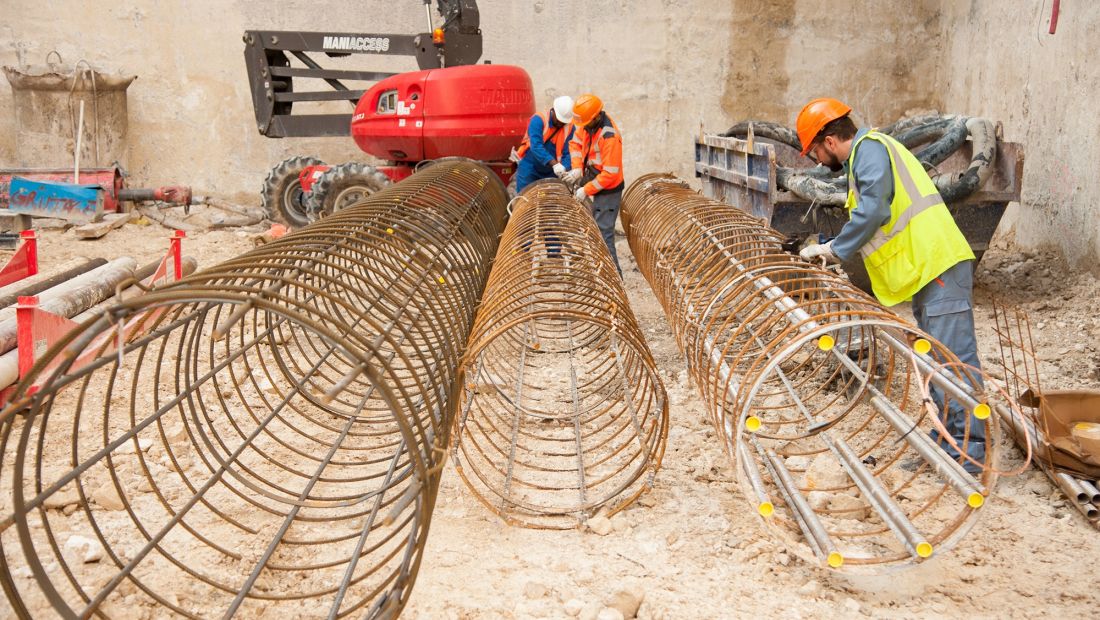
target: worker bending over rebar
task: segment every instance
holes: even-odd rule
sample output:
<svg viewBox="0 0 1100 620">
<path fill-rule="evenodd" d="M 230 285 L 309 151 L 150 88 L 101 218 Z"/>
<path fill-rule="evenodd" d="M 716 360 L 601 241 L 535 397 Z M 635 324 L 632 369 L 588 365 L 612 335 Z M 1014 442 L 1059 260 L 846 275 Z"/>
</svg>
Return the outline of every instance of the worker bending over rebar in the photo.
<svg viewBox="0 0 1100 620">
<path fill-rule="evenodd" d="M 850 218 L 836 237 L 827 243 L 809 245 L 799 253 L 803 259 L 839 263 L 861 254 L 875 295 L 887 307 L 912 299 L 913 312 L 919 327 L 940 341 L 964 363 L 979 370 L 972 304 L 973 252 L 921 162 L 901 143 L 887 135 L 867 128 L 857 129 L 850 116 L 851 108 L 836 99 L 822 98 L 809 102 L 798 115 L 796 126 L 803 154 L 836 172 L 844 169 L 848 178 L 848 192 L 845 206 Z M 984 426 L 976 421 L 967 425 L 968 412 L 954 399 L 946 412 L 945 427 L 960 446 L 966 438 L 968 456 L 975 461 L 962 463 L 969 472 L 976 474 L 985 458 Z M 943 391 L 933 385 L 930 394 L 942 415 L 944 408 Z M 958 451 L 932 431 L 933 436 L 952 458 L 958 458 Z M 980 378 L 973 378 L 973 387 L 981 389 Z"/>
</svg>

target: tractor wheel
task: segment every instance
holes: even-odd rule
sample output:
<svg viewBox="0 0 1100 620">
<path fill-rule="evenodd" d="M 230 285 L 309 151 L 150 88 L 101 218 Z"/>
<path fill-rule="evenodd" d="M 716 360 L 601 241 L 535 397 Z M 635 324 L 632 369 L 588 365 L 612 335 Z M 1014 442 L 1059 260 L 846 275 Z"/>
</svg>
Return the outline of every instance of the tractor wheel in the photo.
<svg viewBox="0 0 1100 620">
<path fill-rule="evenodd" d="M 293 228 L 305 226 L 310 222 L 306 199 L 300 184 L 299 175 L 305 167 L 324 164 L 320 159 L 308 156 L 297 156 L 288 159 L 275 166 L 265 180 L 262 192 L 262 205 L 268 217 L 284 223 Z"/>
<path fill-rule="evenodd" d="M 332 167 L 318 178 L 313 184 L 309 197 L 310 212 L 316 215 L 322 214 L 327 215 L 348 207 L 391 184 L 391 180 L 373 166 L 361 163 L 353 162 Z"/>
</svg>

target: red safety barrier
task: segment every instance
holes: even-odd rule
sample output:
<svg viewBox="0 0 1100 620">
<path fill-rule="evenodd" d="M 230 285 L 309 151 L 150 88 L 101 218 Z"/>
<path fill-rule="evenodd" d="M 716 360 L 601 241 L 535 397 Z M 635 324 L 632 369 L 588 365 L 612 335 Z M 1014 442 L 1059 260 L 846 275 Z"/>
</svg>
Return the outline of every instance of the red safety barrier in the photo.
<svg viewBox="0 0 1100 620">
<path fill-rule="evenodd" d="M 38 296 L 19 297 L 16 309 L 18 361 L 19 378 L 23 378 L 45 352 L 78 324 L 71 319 L 40 309 Z M 74 371 L 102 356 L 113 354 L 125 343 L 144 332 L 146 326 L 151 324 L 169 308 L 162 307 L 139 315 L 119 325 L 115 331 L 105 333 L 96 341 L 86 348 L 87 353 L 73 362 L 69 371 Z M 185 236 L 184 231 L 176 231 L 170 242 L 170 247 L 154 273 L 141 282 L 148 289 L 181 279 L 183 274 L 182 257 L 182 241 Z M 0 406 L 6 404 L 15 387 L 13 386 L 0 391 Z M 35 393 L 40 385 L 34 385 L 27 390 L 27 395 Z M 45 378 L 51 369 L 47 368 L 38 375 Z"/>
<path fill-rule="evenodd" d="M 38 273 L 37 239 L 34 230 L 27 230 L 20 233 L 23 243 L 9 261 L 0 271 L 0 286 L 5 286 Z"/>
</svg>

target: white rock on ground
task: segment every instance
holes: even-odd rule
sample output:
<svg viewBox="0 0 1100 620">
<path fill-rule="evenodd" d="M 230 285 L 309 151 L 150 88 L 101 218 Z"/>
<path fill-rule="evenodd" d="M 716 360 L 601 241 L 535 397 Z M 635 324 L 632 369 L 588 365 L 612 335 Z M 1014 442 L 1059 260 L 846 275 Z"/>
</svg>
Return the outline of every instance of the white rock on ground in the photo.
<svg viewBox="0 0 1100 620">
<path fill-rule="evenodd" d="M 85 563 L 92 563 L 100 561 L 104 554 L 104 550 L 101 544 L 96 540 L 77 535 L 72 535 L 67 540 L 64 547 L 66 553 L 74 555 L 79 558 Z"/>
</svg>

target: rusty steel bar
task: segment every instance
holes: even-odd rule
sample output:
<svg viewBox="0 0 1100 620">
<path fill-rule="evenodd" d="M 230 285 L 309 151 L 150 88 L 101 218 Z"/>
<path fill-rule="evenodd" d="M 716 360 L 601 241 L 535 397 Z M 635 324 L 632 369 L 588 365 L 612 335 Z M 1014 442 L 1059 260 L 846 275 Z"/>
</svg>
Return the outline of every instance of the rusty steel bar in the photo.
<svg viewBox="0 0 1100 620">
<path fill-rule="evenodd" d="M 406 604 L 419 568 L 455 410 L 458 367 L 505 218 L 506 191 L 490 170 L 471 161 L 433 164 L 404 181 L 293 234 L 166 287 L 112 306 L 100 319 L 84 323 L 45 355 L 0 416 L 1 483 L 7 497 L 0 527 L 0 576 L 11 610 L 21 616 L 114 616 L 124 612 L 201 618 L 243 616 L 395 617 Z M 43 390 L 28 394 L 26 385 L 48 376 Z"/>
<path fill-rule="evenodd" d="M 648 175 L 637 180 L 625 193 L 621 218 L 638 265 L 659 298 L 736 469 L 745 496 L 772 531 L 804 558 L 841 571 L 872 572 L 887 566 L 916 563 L 955 544 L 973 524 L 997 478 L 994 462 L 998 427 L 989 410 L 1008 407 L 1001 394 L 987 394 L 971 387 L 982 377 L 977 369 L 965 369 L 945 347 L 896 316 L 837 274 L 783 251 L 783 236 L 741 210 L 704 197 L 669 175 Z M 976 477 L 938 446 L 930 432 L 952 404 L 970 412 L 966 429 L 984 425 L 988 451 Z M 935 413 L 928 387 L 946 393 L 944 409 Z"/>
<path fill-rule="evenodd" d="M 500 244 L 462 367 L 463 399 L 454 434 L 453 459 L 460 476 L 483 503 L 510 523 L 537 528 L 570 528 L 602 510 L 612 514 L 624 508 L 651 487 L 665 450 L 668 420 L 666 393 L 641 330 L 630 308 L 625 289 L 592 217 L 559 181 L 550 180 L 533 183 L 513 202 L 514 209 Z"/>
</svg>

